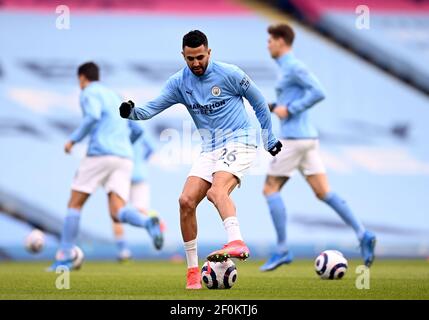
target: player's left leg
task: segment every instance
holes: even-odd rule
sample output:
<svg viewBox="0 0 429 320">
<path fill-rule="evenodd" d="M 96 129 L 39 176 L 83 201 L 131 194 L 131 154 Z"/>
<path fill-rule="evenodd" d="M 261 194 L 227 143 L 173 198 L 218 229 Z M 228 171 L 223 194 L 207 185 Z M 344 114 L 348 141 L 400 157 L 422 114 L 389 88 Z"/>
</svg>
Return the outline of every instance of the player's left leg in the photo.
<svg viewBox="0 0 429 320">
<path fill-rule="evenodd" d="M 161 250 L 163 243 L 163 236 L 160 228 L 159 219 L 156 217 L 147 217 L 141 214 L 139 210 L 131 206 L 126 206 L 130 193 L 130 184 L 133 165 L 131 160 L 118 157 L 110 157 L 110 162 L 109 166 L 111 171 L 103 183 L 104 188 L 108 194 L 109 200 L 109 208 L 112 219 L 116 222 L 126 223 L 146 229 L 151 237 L 154 245 L 157 250 Z"/>
<path fill-rule="evenodd" d="M 115 241 L 117 248 L 118 252 L 117 253 L 117 257 L 118 261 L 123 262 L 128 260 L 131 259 L 132 255 L 124 235 L 124 228 L 122 224 L 123 223 L 113 222 L 113 229 Z"/>
<path fill-rule="evenodd" d="M 91 194 L 75 190 L 72 190 L 68 204 L 68 212 L 64 222 L 63 229 L 61 237 L 61 244 L 60 248 L 63 254 L 67 258 L 69 258 L 72 249 L 75 244 L 78 233 L 81 211 L 84 205 L 90 196 Z"/>
<path fill-rule="evenodd" d="M 119 196 L 116 192 L 108 192 L 109 202 L 109 208 L 113 221 L 117 222 L 126 223 L 130 224 L 137 227 L 145 228 L 148 232 L 152 239 L 154 245 L 157 250 L 161 250 L 163 243 L 163 237 L 162 233 L 160 229 L 159 219 L 156 217 L 148 217 L 141 214 L 139 210 L 135 208 L 130 206 L 126 206 L 126 203 L 123 197 Z"/>
<path fill-rule="evenodd" d="M 147 216 L 147 212 L 146 208 L 148 208 L 147 204 L 148 198 L 148 192 L 145 183 L 141 182 L 136 183 L 131 183 L 130 191 L 129 204 L 133 207 L 139 210 L 139 211 Z M 131 250 L 129 248 L 125 237 L 123 224 L 118 222 L 113 222 L 113 229 L 117 250 L 117 257 L 118 261 L 123 262 L 129 260 L 132 256 Z"/>
<path fill-rule="evenodd" d="M 224 261 L 229 258 L 236 258 L 244 260 L 248 258 L 250 253 L 242 238 L 236 213 L 236 208 L 230 196 L 235 187 L 240 184 L 245 171 L 250 168 L 252 163 L 256 156 L 256 147 L 251 145 L 231 142 L 223 148 L 215 150 L 216 156 L 216 163 L 212 175 L 212 186 L 207 192 L 207 197 L 216 207 L 222 220 L 227 233 L 228 243 L 221 249 L 213 252 L 206 258 L 211 261 Z"/>
<path fill-rule="evenodd" d="M 320 155 L 319 148 L 319 144 L 318 140 L 313 140 L 308 142 L 308 146 L 300 165 L 300 170 L 313 190 L 317 198 L 329 205 L 342 219 L 345 223 L 353 228 L 360 243 L 361 249 L 361 253 L 363 257 L 365 265 L 370 266 L 374 259 L 374 253 L 376 238 L 372 232 L 366 230 L 361 222 L 354 213 L 346 202 L 337 194 L 331 191 L 323 162 Z"/>
<path fill-rule="evenodd" d="M 330 188 L 326 174 L 322 173 L 307 176 L 306 179 L 318 199 L 324 202 L 337 212 L 346 224 L 352 227 L 355 232 L 358 239 L 362 239 L 365 229 L 361 221 L 357 218 L 348 205 L 339 195 L 334 192 L 330 191 Z"/>
<path fill-rule="evenodd" d="M 302 158 L 302 152 L 307 142 L 293 139 L 282 139 L 281 141 L 284 147 L 278 155 L 273 158 L 270 164 L 264 186 L 263 191 L 274 226 L 277 237 L 277 244 L 275 252 L 272 253 L 270 257 L 260 268 L 261 271 L 272 271 L 282 265 L 291 263 L 293 260 L 293 252 L 288 248 L 287 241 L 287 209 L 280 193 L 282 188 L 292 176 L 294 172 L 298 167 Z"/>
<path fill-rule="evenodd" d="M 228 242 L 222 249 L 213 252 L 206 258 L 210 261 L 224 261 L 229 258 L 236 258 L 244 260 L 249 257 L 249 250 L 243 240 L 240 230 L 238 220 L 236 216 L 236 208 L 230 196 L 230 194 L 239 182 L 238 178 L 230 172 L 219 171 L 214 173 L 212 186 L 207 193 L 207 197 L 216 207 L 223 222 L 226 232 L 227 232 Z"/>
<path fill-rule="evenodd" d="M 153 217 L 159 217 L 160 223 L 161 231 L 165 233 L 166 227 L 165 223 L 158 212 L 152 209 L 151 210 L 150 197 L 150 186 L 147 182 L 143 181 L 139 181 L 131 183 L 130 196 L 129 203 L 134 207 L 138 209 L 140 212 L 146 216 Z"/>
<path fill-rule="evenodd" d="M 71 195 L 68 204 L 68 208 L 63 227 L 61 238 L 60 248 L 57 252 L 54 264 L 52 264 L 48 271 L 55 271 L 58 266 L 65 266 L 71 270 L 73 269 L 73 250 L 78 234 L 81 211 L 88 198 L 98 187 L 109 173 L 109 157 L 105 156 L 96 157 L 86 156 L 81 162 L 72 182 L 71 190 Z"/>
<path fill-rule="evenodd" d="M 73 267 L 73 255 L 72 250 L 75 245 L 76 241 L 78 235 L 81 211 L 88 198 L 90 197 L 90 194 L 72 189 L 68 205 L 67 214 L 65 218 L 61 235 L 60 246 L 55 258 L 55 262 L 45 270 L 50 271 L 55 271 L 59 267 L 65 267 L 72 271 Z"/>
<path fill-rule="evenodd" d="M 277 244 L 275 252 L 271 254 L 270 258 L 260 267 L 260 271 L 272 271 L 282 265 L 291 263 L 293 260 L 293 253 L 288 249 L 287 242 L 287 214 L 286 207 L 280 193 L 281 189 L 290 178 L 287 176 L 277 176 L 267 175 L 264 186 L 263 191 L 275 229 L 277 237 Z"/>
<path fill-rule="evenodd" d="M 375 235 L 371 232 L 366 230 L 364 226 L 351 209 L 345 200 L 336 193 L 331 191 L 326 174 L 322 173 L 307 176 L 306 179 L 313 190 L 318 199 L 324 202 L 332 208 L 342 219 L 345 223 L 353 228 L 360 243 L 362 255 L 364 259 L 365 265 L 370 266 L 374 259 Z"/>
<path fill-rule="evenodd" d="M 131 184 L 130 195 L 129 203 L 134 207 L 138 209 L 141 212 L 146 215 L 148 215 L 150 206 L 150 190 L 149 186 L 146 182 L 142 181 L 138 181 L 140 182 L 134 182 Z"/>
</svg>

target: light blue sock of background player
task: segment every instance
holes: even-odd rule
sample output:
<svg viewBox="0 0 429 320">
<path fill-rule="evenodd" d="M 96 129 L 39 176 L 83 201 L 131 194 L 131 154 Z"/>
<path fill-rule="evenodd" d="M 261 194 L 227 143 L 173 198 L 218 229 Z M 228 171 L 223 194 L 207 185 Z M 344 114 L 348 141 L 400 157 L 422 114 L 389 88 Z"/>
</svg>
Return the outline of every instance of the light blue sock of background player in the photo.
<svg viewBox="0 0 429 320">
<path fill-rule="evenodd" d="M 345 223 L 353 228 L 359 240 L 362 239 L 365 232 L 365 228 L 358 218 L 355 215 L 346 202 L 339 196 L 335 192 L 330 192 L 326 194 L 323 200 L 328 205 L 334 210 L 335 210 Z"/>
<path fill-rule="evenodd" d="M 122 251 L 128 250 L 128 248 L 127 241 L 123 238 L 122 237 L 117 239 L 116 240 L 116 244 L 119 252 L 124 252 Z"/>
<path fill-rule="evenodd" d="M 276 231 L 277 237 L 277 249 L 278 253 L 283 253 L 287 251 L 286 240 L 286 223 L 287 221 L 286 208 L 279 192 L 277 192 L 266 196 L 267 202 L 272 219 Z"/>
<path fill-rule="evenodd" d="M 130 224 L 134 226 L 140 227 L 147 228 L 149 224 L 150 218 L 145 216 L 138 210 L 132 207 L 128 206 L 126 206 L 119 211 L 118 216 L 118 220 L 121 222 Z"/>
<path fill-rule="evenodd" d="M 68 208 L 66 217 L 65 218 L 62 232 L 60 249 L 63 251 L 65 259 L 70 259 L 71 255 L 71 250 L 75 244 L 78 233 L 79 228 L 80 214 L 80 210 L 72 208 Z"/>
</svg>

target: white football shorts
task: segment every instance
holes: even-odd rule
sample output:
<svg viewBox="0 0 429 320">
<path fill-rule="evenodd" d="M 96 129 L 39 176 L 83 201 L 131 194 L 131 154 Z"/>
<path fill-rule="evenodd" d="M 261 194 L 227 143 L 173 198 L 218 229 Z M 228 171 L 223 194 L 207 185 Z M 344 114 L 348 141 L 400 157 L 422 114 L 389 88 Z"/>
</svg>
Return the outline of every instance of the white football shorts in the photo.
<svg viewBox="0 0 429 320">
<path fill-rule="evenodd" d="M 150 188 L 148 184 L 144 182 L 139 182 L 131 185 L 130 198 L 130 204 L 134 207 L 138 209 L 149 210 L 150 208 Z"/>
<path fill-rule="evenodd" d="M 74 178 L 72 185 L 72 190 L 90 194 L 94 193 L 99 186 L 104 187 L 106 193 L 114 192 L 120 196 L 124 201 L 128 202 L 130 192 L 131 178 L 133 168 L 133 164 L 132 160 L 115 156 L 108 155 L 106 156 L 88 156 L 83 158 Z"/>
<path fill-rule="evenodd" d="M 256 156 L 257 147 L 253 145 L 249 145 L 236 142 L 231 142 L 222 147 L 209 152 L 202 152 L 199 157 L 193 165 L 188 176 L 194 176 L 199 177 L 211 183 L 212 183 L 214 173 L 220 171 L 225 171 L 230 173 L 237 177 L 240 183 L 246 170 L 249 169 Z"/>
<path fill-rule="evenodd" d="M 297 169 L 305 176 L 317 174 L 321 174 L 326 172 L 319 150 L 319 143 L 318 139 L 282 139 L 281 141 L 283 145 L 282 149 L 271 162 L 269 169 L 267 174 L 271 176 L 278 176 L 291 177 L 296 169 Z"/>
</svg>

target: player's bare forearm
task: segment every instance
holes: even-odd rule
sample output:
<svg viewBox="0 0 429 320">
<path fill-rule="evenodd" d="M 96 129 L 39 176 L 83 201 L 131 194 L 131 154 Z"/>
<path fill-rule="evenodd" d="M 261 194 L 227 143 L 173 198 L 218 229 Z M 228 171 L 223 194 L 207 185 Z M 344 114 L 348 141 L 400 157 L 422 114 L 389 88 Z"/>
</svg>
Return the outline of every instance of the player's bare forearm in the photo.
<svg viewBox="0 0 429 320">
<path fill-rule="evenodd" d="M 273 113 L 277 115 L 280 119 L 284 119 L 288 117 L 289 115 L 288 108 L 285 106 L 276 106 L 276 108 L 274 108 Z"/>
<path fill-rule="evenodd" d="M 64 149 L 65 153 L 70 154 L 73 147 L 75 143 L 76 142 L 69 140 L 71 141 L 67 141 L 64 146 Z"/>
</svg>

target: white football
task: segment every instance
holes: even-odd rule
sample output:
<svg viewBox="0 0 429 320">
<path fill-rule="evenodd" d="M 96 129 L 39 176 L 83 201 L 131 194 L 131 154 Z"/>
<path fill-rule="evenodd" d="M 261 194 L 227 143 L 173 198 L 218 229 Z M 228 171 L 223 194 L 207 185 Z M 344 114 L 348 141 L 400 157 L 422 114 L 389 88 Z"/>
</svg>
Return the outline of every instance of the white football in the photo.
<svg viewBox="0 0 429 320">
<path fill-rule="evenodd" d="M 45 242 L 45 236 L 44 234 L 41 230 L 37 229 L 33 229 L 27 236 L 25 240 L 25 247 L 29 252 L 34 253 L 39 253 L 44 248 Z"/>
<path fill-rule="evenodd" d="M 72 250 L 72 255 L 73 259 L 72 268 L 74 270 L 79 270 L 81 267 L 83 263 L 84 258 L 84 254 L 82 250 L 77 246 L 75 245 Z M 56 254 L 56 260 L 60 261 L 64 260 L 64 255 L 62 251 L 60 250 L 58 250 Z"/>
<path fill-rule="evenodd" d="M 208 289 L 230 289 L 235 283 L 237 279 L 237 271 L 236 267 L 234 263 L 231 259 L 228 259 L 224 262 L 212 262 L 206 261 L 203 266 L 201 272 L 202 280 Z"/>
<path fill-rule="evenodd" d="M 343 278 L 346 273 L 348 267 L 348 263 L 346 259 L 340 251 L 334 250 L 326 250 L 321 253 L 315 260 L 315 270 L 318 275 L 323 279 L 339 279 Z"/>
</svg>

